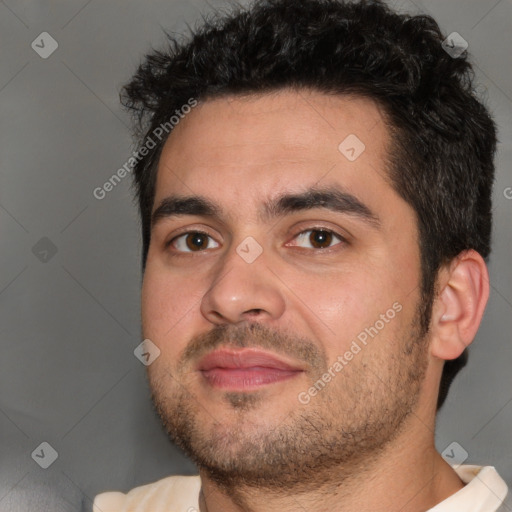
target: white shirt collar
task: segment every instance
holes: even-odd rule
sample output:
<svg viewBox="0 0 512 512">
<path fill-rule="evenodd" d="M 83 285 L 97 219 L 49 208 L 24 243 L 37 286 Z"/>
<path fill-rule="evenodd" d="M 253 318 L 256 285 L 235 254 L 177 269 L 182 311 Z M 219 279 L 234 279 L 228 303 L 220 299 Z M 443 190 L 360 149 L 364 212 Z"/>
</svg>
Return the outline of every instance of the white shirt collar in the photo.
<svg viewBox="0 0 512 512">
<path fill-rule="evenodd" d="M 460 466 L 452 466 L 455 471 L 466 486 L 437 505 L 426 512 L 493 512 L 497 510 L 505 499 L 508 491 L 508 487 L 504 481 L 499 475 L 493 466 L 458 465 Z"/>
</svg>

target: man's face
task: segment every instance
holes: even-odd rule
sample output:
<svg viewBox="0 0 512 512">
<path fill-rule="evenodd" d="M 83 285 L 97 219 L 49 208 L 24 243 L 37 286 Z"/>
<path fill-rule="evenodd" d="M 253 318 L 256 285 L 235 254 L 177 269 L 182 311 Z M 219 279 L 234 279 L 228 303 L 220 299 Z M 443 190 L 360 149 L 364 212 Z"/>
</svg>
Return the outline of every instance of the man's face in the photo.
<svg viewBox="0 0 512 512">
<path fill-rule="evenodd" d="M 279 93 L 208 100 L 196 107 L 175 129 L 165 145 L 159 164 L 154 205 L 155 216 L 144 279 L 142 299 L 143 335 L 159 347 L 161 354 L 149 367 L 149 378 L 155 404 L 170 434 L 201 467 L 221 480 L 284 486 L 322 477 L 336 463 L 340 465 L 361 461 L 384 446 L 406 426 L 412 429 L 410 412 L 417 404 L 427 364 L 426 340 L 419 339 L 418 314 L 420 263 L 415 215 L 411 207 L 398 196 L 386 179 L 386 155 L 391 141 L 381 113 L 375 103 L 364 99 L 284 90 Z"/>
</svg>

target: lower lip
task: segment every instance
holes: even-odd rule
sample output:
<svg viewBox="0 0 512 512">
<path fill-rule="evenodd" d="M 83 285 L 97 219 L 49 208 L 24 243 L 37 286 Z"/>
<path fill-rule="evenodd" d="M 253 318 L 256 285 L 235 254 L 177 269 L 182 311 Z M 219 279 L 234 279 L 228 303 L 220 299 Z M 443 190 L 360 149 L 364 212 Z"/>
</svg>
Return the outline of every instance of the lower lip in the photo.
<svg viewBox="0 0 512 512">
<path fill-rule="evenodd" d="M 202 370 L 201 372 L 210 385 L 215 388 L 234 391 L 247 391 L 257 389 L 266 385 L 287 380 L 303 372 L 296 370 L 288 370 L 264 367 L 251 367 L 249 368 L 215 368 L 208 370 Z"/>
</svg>

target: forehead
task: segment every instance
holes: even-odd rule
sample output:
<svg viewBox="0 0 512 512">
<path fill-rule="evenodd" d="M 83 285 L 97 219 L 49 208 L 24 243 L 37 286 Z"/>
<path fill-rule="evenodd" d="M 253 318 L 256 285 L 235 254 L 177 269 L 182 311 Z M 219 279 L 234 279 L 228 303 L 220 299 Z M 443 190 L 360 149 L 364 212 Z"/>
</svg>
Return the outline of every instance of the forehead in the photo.
<svg viewBox="0 0 512 512">
<path fill-rule="evenodd" d="M 351 96 L 329 95 L 314 91 L 282 90 L 270 93 L 223 97 L 204 101 L 187 114 L 174 129 L 165 145 L 159 162 L 154 206 L 169 193 L 221 195 L 233 202 L 247 202 L 247 190 L 253 191 L 252 198 L 260 194 L 269 197 L 271 192 L 296 191 L 318 185 L 342 184 L 345 189 L 357 190 L 363 188 L 368 192 L 381 187 L 389 188 L 385 174 L 389 135 L 383 115 L 378 105 L 369 99 Z"/>
</svg>

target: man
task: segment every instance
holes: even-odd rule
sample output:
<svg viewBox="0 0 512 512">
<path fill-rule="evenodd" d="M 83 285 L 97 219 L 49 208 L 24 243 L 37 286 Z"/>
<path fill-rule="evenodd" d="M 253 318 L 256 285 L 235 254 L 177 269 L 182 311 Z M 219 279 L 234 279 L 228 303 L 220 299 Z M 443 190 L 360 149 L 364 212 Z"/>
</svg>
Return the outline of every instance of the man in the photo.
<svg viewBox="0 0 512 512">
<path fill-rule="evenodd" d="M 172 41 L 169 51 L 150 54 L 125 89 L 124 103 L 138 115 L 144 135 L 133 163 L 143 229 L 142 323 L 146 349 L 154 361 L 147 367 L 154 403 L 170 436 L 198 466 L 199 477 L 172 477 L 123 493 L 106 493 L 95 497 L 96 511 L 270 512 L 275 511 L 504 511 L 507 486 L 492 466 L 449 465 L 434 447 L 435 417 L 478 329 L 490 290 L 484 258 L 489 254 L 495 127 L 484 106 L 473 95 L 468 61 L 442 44 L 445 38 L 431 17 L 398 15 L 380 2 L 343 3 L 335 0 L 267 0 L 242 11 L 206 22 L 187 42 Z"/>
</svg>

